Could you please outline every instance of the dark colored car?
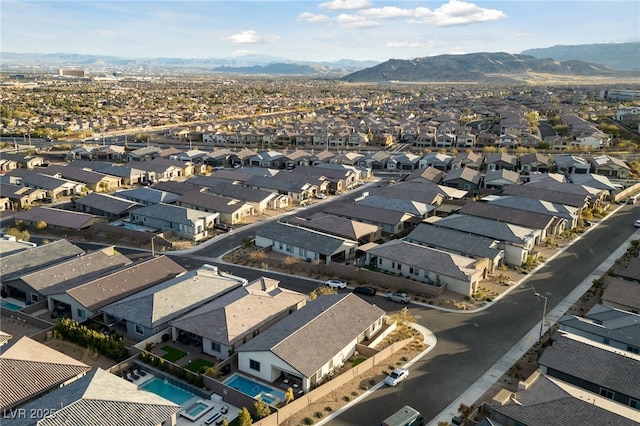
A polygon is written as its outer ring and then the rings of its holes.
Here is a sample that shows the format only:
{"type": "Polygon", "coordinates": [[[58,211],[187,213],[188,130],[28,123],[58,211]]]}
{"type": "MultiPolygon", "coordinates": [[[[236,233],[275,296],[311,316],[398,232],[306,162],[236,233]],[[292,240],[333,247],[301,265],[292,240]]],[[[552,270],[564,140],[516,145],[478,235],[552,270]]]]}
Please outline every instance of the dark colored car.
{"type": "Polygon", "coordinates": [[[359,294],[367,296],[373,296],[376,294],[376,290],[374,288],[368,287],[358,287],[354,288],[353,293],[359,294]]]}

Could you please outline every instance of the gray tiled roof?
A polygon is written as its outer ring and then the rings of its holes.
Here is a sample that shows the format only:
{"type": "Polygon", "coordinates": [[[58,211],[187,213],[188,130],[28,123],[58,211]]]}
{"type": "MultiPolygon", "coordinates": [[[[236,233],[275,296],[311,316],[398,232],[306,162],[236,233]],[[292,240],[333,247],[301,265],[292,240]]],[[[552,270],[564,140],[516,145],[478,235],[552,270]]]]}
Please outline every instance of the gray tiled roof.
{"type": "Polygon", "coordinates": [[[354,294],[321,295],[301,309],[293,313],[239,348],[237,352],[270,351],[299,372],[305,377],[310,377],[338,353],[346,347],[386,313],[383,310],[367,302],[354,294]]]}
{"type": "Polygon", "coordinates": [[[526,426],[581,426],[592,425],[625,426],[639,425],[638,422],[598,406],[591,402],[574,397],[567,391],[563,389],[551,379],[542,375],[528,390],[518,390],[516,398],[518,402],[510,401],[502,406],[492,407],[495,411],[526,426]]]}
{"type": "Polygon", "coordinates": [[[572,315],[566,315],[561,318],[558,323],[563,331],[569,327],[571,332],[576,333],[575,329],[592,335],[619,342],[640,348],[640,315],[625,311],[608,307],[601,304],[597,304],[582,318],[572,315]]]}
{"type": "Polygon", "coordinates": [[[448,182],[456,180],[462,180],[467,181],[475,185],[478,185],[482,176],[481,173],[475,170],[468,167],[462,167],[462,168],[454,170],[447,172],[444,178],[443,177],[443,182],[448,182]]]}
{"type": "Polygon", "coordinates": [[[523,185],[509,185],[503,191],[503,195],[511,195],[530,198],[538,200],[543,200],[555,203],[563,204],[579,208],[581,208],[586,205],[590,197],[588,194],[576,194],[565,192],[561,192],[557,189],[550,189],[533,186],[523,185]]]}
{"type": "Polygon", "coordinates": [[[276,222],[272,222],[256,230],[256,236],[264,237],[271,240],[285,243],[293,246],[307,249],[324,255],[331,256],[349,240],[347,240],[296,226],[276,222]]]}
{"type": "Polygon", "coordinates": [[[467,202],[459,211],[459,213],[474,216],[488,218],[534,229],[547,229],[553,222],[555,216],[548,214],[538,213],[494,204],[475,202],[467,202]]]}
{"type": "Polygon", "coordinates": [[[475,257],[485,257],[490,259],[494,259],[500,254],[501,250],[497,247],[496,240],[478,235],[447,228],[433,226],[428,224],[419,224],[416,228],[409,233],[405,239],[412,242],[449,251],[451,251],[475,257]]]}
{"type": "Polygon", "coordinates": [[[102,308],[103,312],[149,328],[157,327],[190,310],[243,284],[246,280],[242,278],[221,274],[210,266],[206,265],[199,268],[160,283],[102,308]]]}
{"type": "Polygon", "coordinates": [[[471,233],[502,241],[512,242],[521,244],[525,243],[532,231],[530,228],[526,228],[491,219],[473,216],[457,214],[452,214],[433,223],[434,225],[471,233]]]}
{"type": "Polygon", "coordinates": [[[144,216],[171,222],[183,224],[190,226],[195,222],[216,214],[217,213],[206,212],[188,208],[167,204],[159,203],[161,204],[152,205],[136,209],[129,212],[130,216],[135,215],[144,216]]]}
{"type": "Polygon", "coordinates": [[[603,303],[613,303],[631,310],[640,310],[640,283],[631,281],[624,279],[607,276],[605,278],[605,289],[602,296],[603,303]]]}
{"type": "Polygon", "coordinates": [[[93,192],[76,200],[77,204],[113,214],[118,215],[124,214],[129,210],[137,207],[141,207],[142,205],[134,201],[128,200],[107,194],[93,192]]]}
{"type": "Polygon", "coordinates": [[[226,345],[233,345],[253,330],[270,322],[277,316],[306,301],[306,296],[300,293],[278,287],[278,281],[262,277],[244,286],[235,289],[228,293],[173,321],[171,325],[177,328],[226,345]]]}
{"type": "Polygon", "coordinates": [[[636,281],[640,282],[640,257],[637,256],[633,257],[626,257],[621,262],[616,262],[612,268],[612,274],[617,277],[625,278],[629,280],[636,281]]]}
{"type": "Polygon", "coordinates": [[[557,371],[564,375],[576,378],[587,383],[591,383],[628,396],[640,401],[640,356],[622,352],[611,348],[589,343],[588,339],[581,339],[561,332],[551,347],[547,347],[538,361],[539,365],[544,366],[551,370],[557,371]]]}
{"type": "Polygon", "coordinates": [[[252,187],[257,187],[255,188],[295,193],[299,193],[304,191],[307,184],[297,181],[282,179],[275,179],[271,177],[257,176],[253,176],[246,180],[245,184],[252,187]]]}
{"type": "Polygon", "coordinates": [[[52,207],[37,206],[27,210],[21,211],[15,214],[15,219],[33,222],[44,222],[49,226],[77,230],[85,228],[96,222],[107,222],[106,218],[86,213],[61,209],[52,207]]]}
{"type": "Polygon", "coordinates": [[[348,239],[355,240],[368,236],[379,231],[380,227],[376,225],[363,223],[346,218],[321,213],[317,213],[310,217],[305,219],[299,218],[291,218],[288,222],[297,224],[303,227],[348,239]]]}
{"type": "Polygon", "coordinates": [[[371,195],[357,201],[358,205],[373,207],[386,210],[390,210],[414,215],[420,217],[425,217],[430,212],[436,209],[436,206],[415,200],[410,200],[398,198],[391,198],[391,196],[385,196],[371,195]]]}
{"type": "Polygon", "coordinates": [[[55,415],[42,419],[31,416],[26,416],[22,418],[3,419],[2,426],[34,426],[38,420],[37,426],[111,426],[115,424],[121,425],[154,426],[161,424],[169,419],[180,410],[180,406],[153,393],[139,389],[136,385],[116,376],[101,369],[95,369],[85,376],[65,386],[47,394],[35,401],[24,406],[27,413],[49,413],[55,407],[55,415]]]}
{"type": "Polygon", "coordinates": [[[152,188],[135,188],[133,189],[117,191],[112,195],[130,200],[147,204],[171,203],[178,199],[180,195],[162,191],[152,188]]]}
{"type": "Polygon", "coordinates": [[[66,260],[83,254],[84,250],[63,239],[38,246],[16,254],[4,257],[0,263],[0,279],[4,282],[18,277],[22,275],[66,260]]]}
{"type": "Polygon", "coordinates": [[[60,293],[81,284],[82,283],[114,271],[132,262],[129,258],[118,252],[112,247],[110,247],[75,257],[52,266],[42,268],[30,273],[21,276],[20,279],[36,291],[44,295],[60,293]]]}
{"type": "Polygon", "coordinates": [[[183,195],[176,201],[179,206],[195,206],[200,208],[205,211],[232,214],[247,207],[245,202],[231,198],[200,191],[196,190],[183,195]]]}
{"type": "Polygon", "coordinates": [[[327,213],[349,218],[356,220],[362,220],[366,222],[377,224],[386,224],[394,226],[403,221],[406,221],[415,216],[407,213],[391,210],[387,210],[379,208],[361,205],[338,202],[327,206],[324,210],[327,213]]]}
{"type": "Polygon", "coordinates": [[[555,203],[538,199],[518,196],[502,196],[492,201],[488,201],[490,205],[497,205],[509,207],[524,211],[528,211],[561,217],[573,221],[577,216],[577,208],[565,205],[561,203],[555,203]]]}
{"type": "Polygon", "coordinates": [[[401,240],[393,240],[368,250],[366,253],[407,265],[411,265],[427,271],[464,281],[469,281],[471,275],[478,271],[472,266],[478,261],[475,259],[455,254],[444,251],[427,247],[401,240]]]}
{"type": "Polygon", "coordinates": [[[0,355],[0,400],[0,408],[8,408],[35,397],[74,378],[87,372],[92,368],[89,366],[27,337],[23,337],[5,346],[0,355]]]}
{"type": "Polygon", "coordinates": [[[187,181],[187,183],[191,183],[202,186],[207,187],[209,193],[210,193],[256,203],[262,202],[273,197],[273,192],[252,188],[242,185],[238,185],[216,179],[213,179],[208,176],[197,176],[187,181]]]}
{"type": "Polygon", "coordinates": [[[66,292],[79,303],[92,311],[107,305],[142,290],[186,272],[186,270],[168,257],[164,255],[141,261],[112,273],[93,280],[71,289],[66,292]]]}

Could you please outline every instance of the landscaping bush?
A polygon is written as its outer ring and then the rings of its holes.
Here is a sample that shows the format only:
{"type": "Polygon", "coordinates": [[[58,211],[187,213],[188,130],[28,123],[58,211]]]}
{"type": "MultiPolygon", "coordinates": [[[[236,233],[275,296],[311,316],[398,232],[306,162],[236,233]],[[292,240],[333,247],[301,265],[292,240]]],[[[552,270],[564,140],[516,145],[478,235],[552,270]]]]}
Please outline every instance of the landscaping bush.
{"type": "Polygon", "coordinates": [[[87,348],[91,348],[103,355],[118,362],[122,361],[128,357],[128,353],[123,341],[114,339],[110,336],[88,328],[69,318],[63,318],[58,321],[55,326],[55,330],[63,339],[87,348]]]}
{"type": "Polygon", "coordinates": [[[315,412],[314,415],[317,418],[321,418],[323,417],[323,413],[318,411],[319,412],[315,412]]]}
{"type": "Polygon", "coordinates": [[[305,425],[312,425],[314,422],[314,420],[310,417],[305,417],[303,421],[305,425]]]}

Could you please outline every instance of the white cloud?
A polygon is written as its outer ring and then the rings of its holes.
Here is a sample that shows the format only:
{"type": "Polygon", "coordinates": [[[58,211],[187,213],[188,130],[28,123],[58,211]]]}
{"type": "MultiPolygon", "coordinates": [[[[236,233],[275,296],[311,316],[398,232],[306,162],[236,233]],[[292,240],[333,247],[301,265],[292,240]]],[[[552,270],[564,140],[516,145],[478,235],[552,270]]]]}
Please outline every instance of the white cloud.
{"type": "Polygon", "coordinates": [[[384,6],[386,7],[366,9],[361,11],[360,14],[370,17],[382,19],[402,17],[411,17],[415,12],[411,9],[403,9],[396,7],[388,6],[384,6]]]}
{"type": "Polygon", "coordinates": [[[415,17],[421,22],[432,24],[436,26],[446,26],[465,25],[478,22],[494,21],[506,18],[506,14],[499,10],[482,8],[472,3],[456,0],[449,0],[449,2],[434,10],[433,11],[427,8],[415,8],[415,17]]]}
{"type": "Polygon", "coordinates": [[[370,7],[371,3],[370,0],[333,0],[330,2],[321,3],[318,7],[330,10],[351,10],[364,9],[370,7]]]}
{"type": "Polygon", "coordinates": [[[302,12],[297,18],[298,21],[303,21],[312,23],[325,22],[329,21],[330,19],[328,16],[320,14],[316,14],[309,12],[302,12]]]}
{"type": "Polygon", "coordinates": [[[420,43],[404,41],[396,42],[391,42],[391,41],[386,43],[386,46],[390,48],[417,48],[422,46],[420,43]]]}
{"type": "Polygon", "coordinates": [[[341,14],[335,18],[343,27],[350,28],[368,28],[380,26],[377,22],[369,20],[362,16],[345,14],[341,14]]]}
{"type": "Polygon", "coordinates": [[[253,30],[246,30],[230,36],[220,38],[221,40],[230,41],[235,44],[247,44],[258,43],[262,41],[259,35],[253,30]]]}

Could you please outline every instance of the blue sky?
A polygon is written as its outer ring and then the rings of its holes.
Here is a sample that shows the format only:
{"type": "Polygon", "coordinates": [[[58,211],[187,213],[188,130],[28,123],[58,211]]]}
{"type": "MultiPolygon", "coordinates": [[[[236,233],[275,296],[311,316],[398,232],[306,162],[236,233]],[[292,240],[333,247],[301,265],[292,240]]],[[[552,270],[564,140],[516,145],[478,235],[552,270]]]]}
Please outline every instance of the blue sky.
{"type": "Polygon", "coordinates": [[[640,41],[640,4],[638,0],[609,1],[539,0],[477,1],[469,0],[408,1],[341,0],[319,1],[252,0],[140,1],[60,1],[23,1],[1,0],[1,51],[19,53],[62,53],[95,54],[136,58],[165,57],[192,58],[220,58],[256,54],[305,61],[329,61],[344,59],[385,61],[392,58],[405,59],[437,55],[482,52],[500,52],[519,53],[526,49],[565,44],[615,43],[640,41]]]}

